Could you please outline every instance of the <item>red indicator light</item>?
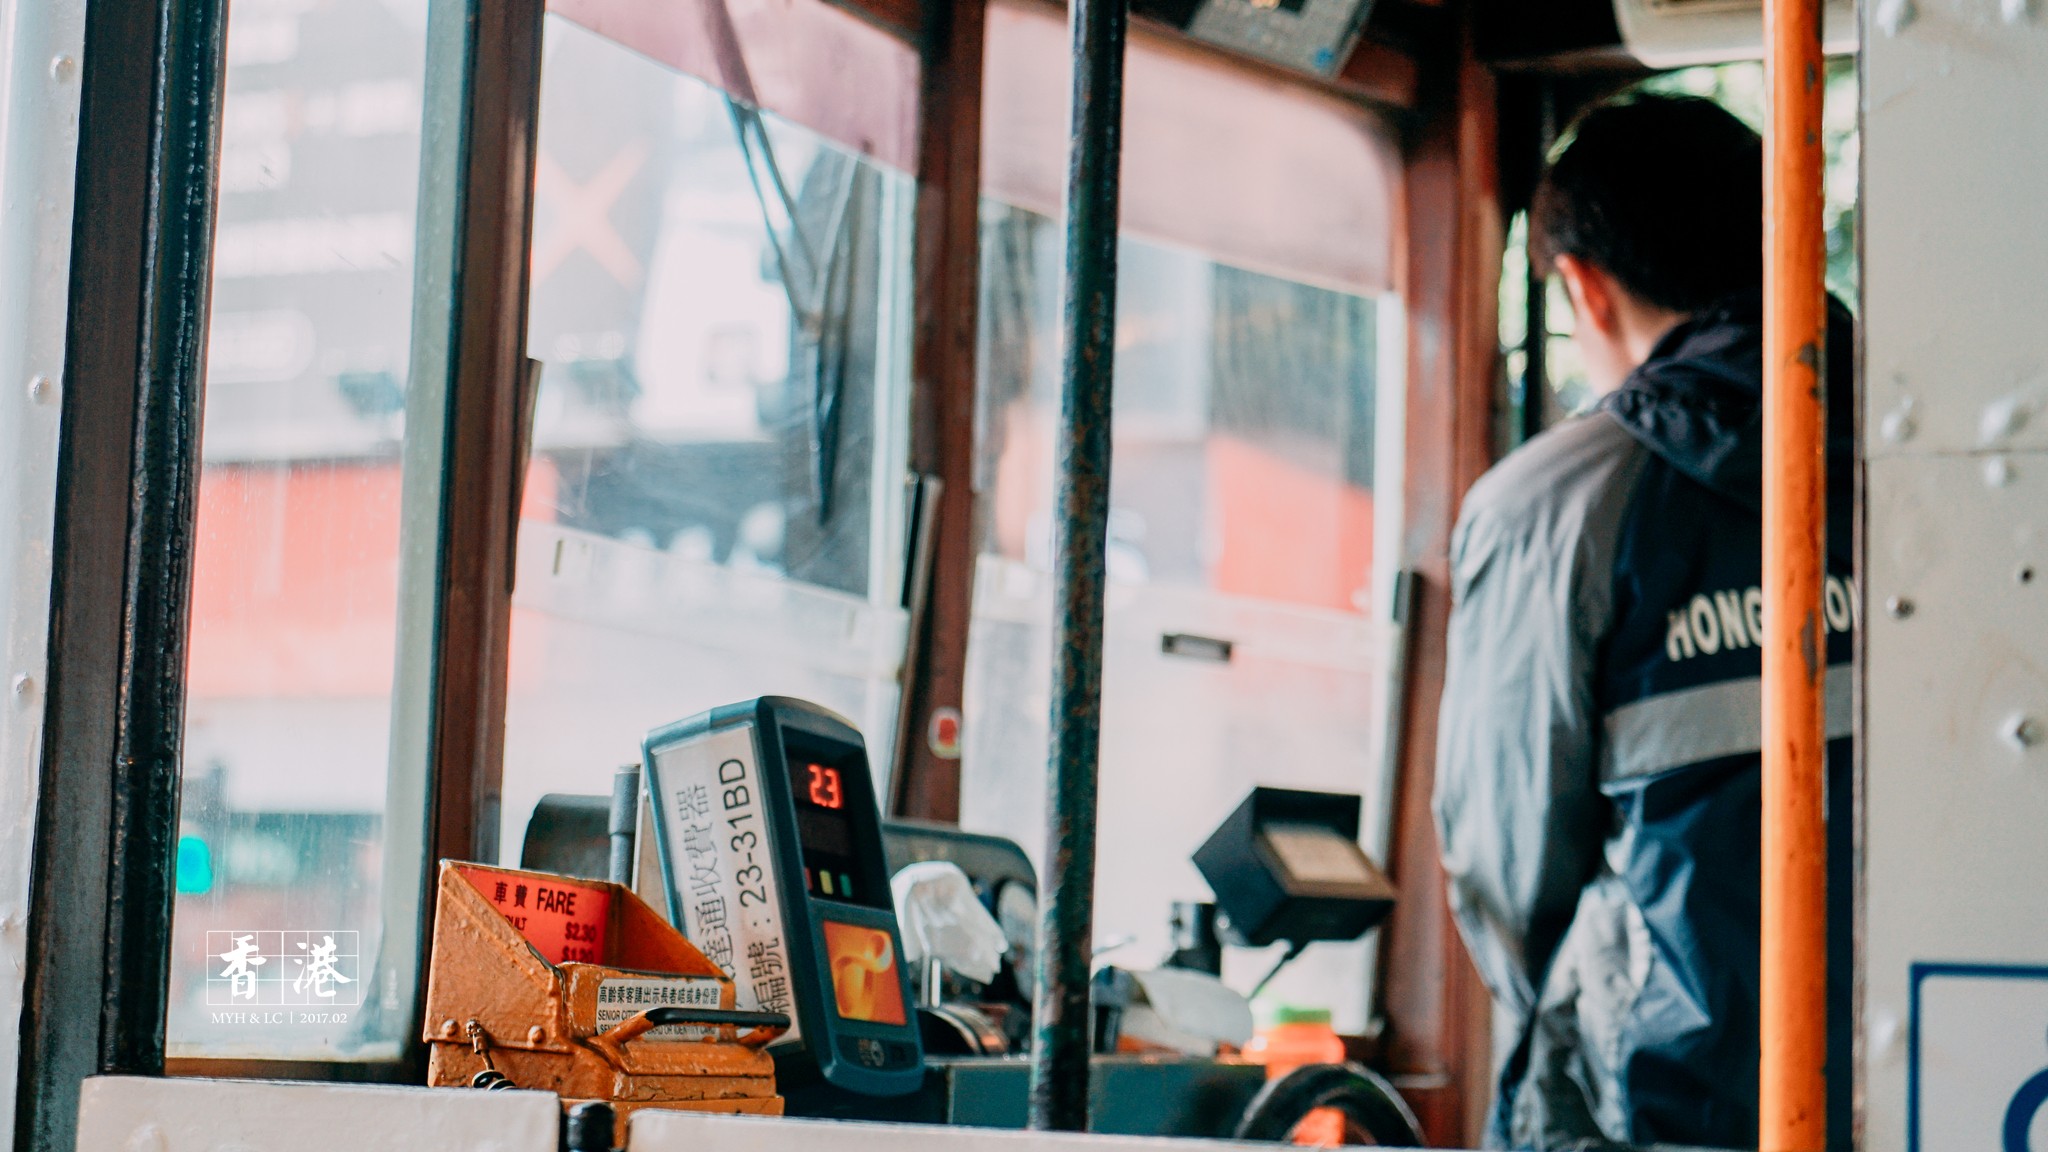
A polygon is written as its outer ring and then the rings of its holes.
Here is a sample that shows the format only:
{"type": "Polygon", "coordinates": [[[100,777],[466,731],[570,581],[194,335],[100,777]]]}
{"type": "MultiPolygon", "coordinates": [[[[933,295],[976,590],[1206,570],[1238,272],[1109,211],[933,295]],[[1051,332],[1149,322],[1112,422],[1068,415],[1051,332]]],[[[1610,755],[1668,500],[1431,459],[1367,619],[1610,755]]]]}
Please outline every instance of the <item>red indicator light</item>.
{"type": "Polygon", "coordinates": [[[815,805],[829,809],[841,809],[843,801],[839,770],[811,763],[808,767],[809,779],[809,799],[815,805]]]}

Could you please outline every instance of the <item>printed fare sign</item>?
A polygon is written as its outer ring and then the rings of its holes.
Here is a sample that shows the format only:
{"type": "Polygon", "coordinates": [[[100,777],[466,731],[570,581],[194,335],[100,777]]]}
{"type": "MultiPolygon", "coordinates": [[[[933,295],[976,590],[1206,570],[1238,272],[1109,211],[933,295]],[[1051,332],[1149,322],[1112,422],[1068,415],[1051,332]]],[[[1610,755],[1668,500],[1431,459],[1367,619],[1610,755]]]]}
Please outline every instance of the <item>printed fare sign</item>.
{"type": "MultiPolygon", "coordinates": [[[[596,1032],[602,1034],[648,1009],[666,1007],[721,1009],[723,991],[721,981],[707,977],[671,977],[667,978],[607,978],[601,982],[598,990],[595,1017],[596,1032]]],[[[685,1025],[660,1025],[644,1034],[644,1039],[687,1041],[715,1039],[717,1028],[685,1025]]]]}
{"type": "Polygon", "coordinates": [[[463,867],[457,869],[552,965],[573,962],[604,963],[606,927],[609,915],[610,893],[603,889],[581,885],[562,878],[544,878],[463,867]]]}

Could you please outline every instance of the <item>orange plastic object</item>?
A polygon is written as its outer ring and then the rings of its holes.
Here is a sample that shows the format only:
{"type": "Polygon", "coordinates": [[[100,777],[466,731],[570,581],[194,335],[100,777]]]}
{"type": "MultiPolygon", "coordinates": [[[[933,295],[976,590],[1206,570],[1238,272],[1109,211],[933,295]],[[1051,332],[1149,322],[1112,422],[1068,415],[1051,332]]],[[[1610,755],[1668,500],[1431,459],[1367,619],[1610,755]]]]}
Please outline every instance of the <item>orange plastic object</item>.
{"type": "Polygon", "coordinates": [[[1769,120],[1766,134],[1763,547],[1763,686],[1760,1150],[1766,1152],[1818,1152],[1826,1135],[1826,872],[1824,698],[1826,663],[1822,608],[1825,532],[1825,318],[1823,201],[1821,0],[1766,0],[1764,9],[1769,120]]]}
{"type": "MultiPolygon", "coordinates": [[[[1267,1080],[1275,1080],[1300,1067],[1316,1064],[1343,1063],[1347,1057],[1344,1043],[1332,1027],[1327,1012],[1299,1012],[1282,1009],[1281,1020],[1258,1035],[1245,1050],[1246,1059],[1265,1065],[1267,1080]]],[[[1345,1144],[1346,1122],[1343,1113],[1330,1107],[1312,1110],[1295,1129],[1292,1139],[1296,1145],[1331,1147],[1345,1144]]]]}
{"type": "Polygon", "coordinates": [[[901,981],[896,967],[894,941],[888,931],[845,923],[826,918],[821,923],[832,973],[835,1004],[838,1014],[847,1019],[902,1026],[907,1019],[901,993],[901,981]]]}
{"type": "Polygon", "coordinates": [[[762,1050],[781,1030],[654,1024],[646,1012],[657,1007],[734,1008],[734,989],[723,973],[632,891],[609,883],[444,861],[440,869],[424,1038],[429,1046],[428,1084],[465,1087],[490,1070],[517,1087],[557,1092],[567,1105],[584,1100],[607,1100],[624,1116],[644,1107],[781,1115],[772,1059],[762,1050]]]}

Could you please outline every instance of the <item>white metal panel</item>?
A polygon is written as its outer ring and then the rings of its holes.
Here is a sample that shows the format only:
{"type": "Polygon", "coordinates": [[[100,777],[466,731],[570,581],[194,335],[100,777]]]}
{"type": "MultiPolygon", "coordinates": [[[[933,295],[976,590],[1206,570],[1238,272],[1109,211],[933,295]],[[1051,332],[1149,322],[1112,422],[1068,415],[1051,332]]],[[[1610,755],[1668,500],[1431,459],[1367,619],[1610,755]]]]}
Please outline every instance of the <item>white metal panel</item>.
{"type": "Polygon", "coordinates": [[[309,1083],[115,1077],[95,1077],[84,1082],[81,1097],[77,1152],[363,1152],[556,1152],[561,1111],[559,1099],[552,1093],[309,1083]]]}
{"type": "Polygon", "coordinates": [[[1932,994],[1929,973],[2004,972],[1971,988],[1972,1013],[2006,1003],[2015,1020],[2028,1012],[2031,983],[2013,975],[2048,963],[2048,747],[2040,741],[2048,712],[2048,510],[2048,324],[2048,229],[2041,226],[2041,189],[2048,184],[2048,33],[2025,4],[2003,0],[1882,0],[1864,5],[1862,210],[1866,489],[1865,577],[1862,1017],[1865,1148],[1936,1148],[1930,1119],[1947,1131],[1997,1131],[2017,1084],[2048,1067],[2048,1034],[2006,1043],[1925,1003],[1916,1036],[1914,1007],[1932,994]],[[1957,1030],[1984,1034],[1979,1045],[1949,1043],[1957,1030]]]}
{"type": "Polygon", "coordinates": [[[828,1148],[833,1152],[1051,1152],[1055,1150],[1099,1149],[1103,1152],[1186,1152],[1190,1150],[1273,1149],[1273,1145],[1156,1137],[1138,1137],[1056,1132],[1030,1132],[958,1127],[732,1116],[649,1110],[635,1113],[629,1123],[626,1152],[814,1152],[828,1148]]]}
{"type": "Polygon", "coordinates": [[[0,311],[0,662],[0,825],[0,1152],[11,1149],[26,943],[31,855],[42,727],[48,624],[50,557],[67,293],[84,0],[0,0],[0,299],[8,302],[0,311]]]}
{"type": "MultiPolygon", "coordinates": [[[[1915,965],[2045,965],[2048,956],[2048,773],[2048,650],[2048,453],[2032,452],[1997,458],[1956,454],[1893,456],[1869,465],[1865,677],[1865,1014],[1868,1148],[1930,1147],[1907,1139],[1915,965]]],[[[2010,1090],[1995,1100],[1954,1098],[1954,1085],[2020,1083],[2048,1065],[2048,1032],[2017,1049],[1989,1043],[1949,1053],[1979,1063],[1917,1082],[1923,1114],[2003,1112],[2010,1090]]],[[[2029,988],[2008,978],[1986,987],[1985,997],[2009,996],[2016,1014],[2029,988]]]]}
{"type": "Polygon", "coordinates": [[[2043,227],[2042,192],[2048,182],[2048,20],[2017,0],[1886,0],[1865,4],[1863,237],[1867,333],[1867,447],[1875,455],[2048,447],[2048,227],[2043,227]]]}

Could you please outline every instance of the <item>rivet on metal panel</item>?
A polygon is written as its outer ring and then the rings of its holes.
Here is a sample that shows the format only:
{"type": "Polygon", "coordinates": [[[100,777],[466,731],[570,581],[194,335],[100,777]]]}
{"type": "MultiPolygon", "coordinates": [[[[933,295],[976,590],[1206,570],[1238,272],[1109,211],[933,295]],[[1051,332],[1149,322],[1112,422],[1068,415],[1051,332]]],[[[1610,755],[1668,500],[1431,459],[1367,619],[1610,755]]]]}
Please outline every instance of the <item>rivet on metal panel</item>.
{"type": "Polygon", "coordinates": [[[1990,443],[2011,437],[2023,428],[2029,415],[2028,408],[2024,400],[2017,396],[2005,396],[1985,406],[1981,417],[1979,431],[1981,443],[1990,443]]]}
{"type": "Polygon", "coordinates": [[[76,60],[68,54],[60,54],[53,58],[49,66],[49,72],[52,79],[59,82],[67,82],[75,76],[77,71],[76,60]]]}
{"type": "Polygon", "coordinates": [[[1985,484],[1993,488],[2001,488],[2009,485],[2014,478],[2014,471],[2009,461],[2002,456],[1988,458],[1984,464],[1982,473],[1985,484]]]}
{"type": "Polygon", "coordinates": [[[1877,23],[1887,37],[1895,37],[1917,18],[1917,8],[1912,0],[1880,0],[1875,13],[1877,23]]]}
{"type": "Polygon", "coordinates": [[[539,1024],[529,1027],[527,1034],[527,1039],[530,1044],[540,1044],[545,1038],[545,1031],[539,1024]]]}
{"type": "Polygon", "coordinates": [[[2040,743],[2044,735],[2043,725],[2037,719],[2021,714],[2014,714],[2006,719],[2001,730],[2001,734],[2007,743],[2019,751],[2024,751],[2040,743]]]}
{"type": "Polygon", "coordinates": [[[1880,425],[1881,436],[1888,442],[1896,444],[1909,440],[1917,430],[1917,424],[1912,414],[1913,402],[1910,397],[1901,400],[1898,407],[1884,416],[1880,425]]]}
{"type": "Polygon", "coordinates": [[[38,404],[47,404],[54,398],[55,388],[48,376],[39,374],[31,379],[28,386],[28,395],[31,401],[38,404]]]}
{"type": "Polygon", "coordinates": [[[1894,619],[1903,620],[1911,617],[1915,610],[1915,604],[1911,599],[1894,595],[1886,601],[1886,611],[1894,619]]]}
{"type": "Polygon", "coordinates": [[[441,1034],[446,1037],[453,1037],[458,1035],[460,1027],[457,1022],[451,1018],[443,1021],[440,1027],[441,1034]]]}
{"type": "Polygon", "coordinates": [[[1880,1060],[1890,1055],[1899,1038],[1900,1028],[1896,1015],[1887,1011],[1879,1010],[1871,1014],[1868,1034],[1871,1056],[1880,1060]]]}

